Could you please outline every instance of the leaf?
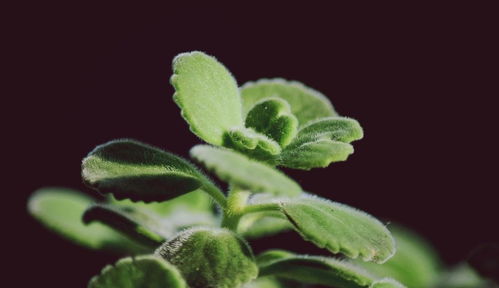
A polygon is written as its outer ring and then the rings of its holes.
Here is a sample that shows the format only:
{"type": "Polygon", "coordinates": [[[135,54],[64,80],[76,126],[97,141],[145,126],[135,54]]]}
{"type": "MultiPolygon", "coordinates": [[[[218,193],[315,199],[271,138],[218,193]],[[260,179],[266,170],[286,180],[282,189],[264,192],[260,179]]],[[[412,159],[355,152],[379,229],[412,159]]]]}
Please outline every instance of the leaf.
{"type": "Polygon", "coordinates": [[[147,213],[136,208],[130,207],[123,207],[101,204],[92,204],[84,213],[83,218],[83,222],[87,224],[98,221],[127,235],[137,241],[151,247],[156,247],[165,241],[165,239],[171,235],[161,227],[161,221],[158,215],[154,215],[151,213],[147,213]]]}
{"type": "Polygon", "coordinates": [[[359,123],[354,119],[343,117],[329,117],[325,118],[321,118],[310,122],[299,130],[297,136],[289,147],[296,147],[308,142],[314,142],[323,139],[327,139],[346,143],[350,143],[363,138],[363,130],[359,123]]]}
{"type": "MultiPolygon", "coordinates": [[[[376,281],[369,287],[371,288],[403,288],[407,287],[403,285],[396,281],[392,279],[386,278],[388,279],[384,279],[376,281]]],[[[424,287],[428,287],[426,286],[421,286],[424,287]]]]}
{"type": "Polygon", "coordinates": [[[308,170],[320,167],[324,168],[333,162],[345,161],[348,157],[348,156],[354,152],[353,146],[349,144],[341,142],[325,139],[307,143],[300,146],[284,150],[280,156],[280,165],[290,168],[308,170]]]}
{"type": "Polygon", "coordinates": [[[99,223],[93,223],[87,226],[82,222],[81,218],[86,208],[93,203],[93,199],[72,189],[52,187],[39,189],[29,198],[28,205],[28,210],[30,214],[48,228],[77,244],[96,250],[100,249],[113,250],[121,252],[141,252],[146,251],[145,247],[139,245],[129,240],[117,232],[99,223]]]}
{"type": "Polygon", "coordinates": [[[338,116],[328,98],[323,95],[319,92],[307,87],[301,83],[294,81],[289,81],[282,79],[262,79],[255,82],[249,82],[243,85],[240,89],[243,102],[243,112],[245,116],[253,106],[258,102],[263,99],[271,97],[277,97],[282,99],[289,103],[292,112],[298,120],[301,127],[308,122],[315,119],[332,116],[338,116]]]}
{"type": "Polygon", "coordinates": [[[133,140],[123,139],[121,140],[114,140],[98,146],[82,161],[82,176],[85,183],[102,193],[112,193],[116,199],[124,199],[128,198],[134,201],[142,201],[147,202],[168,200],[199,188],[210,181],[190,163],[179,157],[159,149],[133,140]]]}
{"type": "Polygon", "coordinates": [[[287,251],[281,250],[270,250],[259,255],[257,259],[260,269],[260,277],[273,276],[279,279],[288,279],[310,284],[317,284],[340,288],[355,288],[370,287],[385,288],[380,284],[387,283],[392,286],[385,287],[404,288],[404,286],[391,279],[384,279],[380,280],[363,269],[350,263],[332,258],[319,256],[297,255],[287,251]]]}
{"type": "Polygon", "coordinates": [[[258,269],[251,250],[247,243],[236,234],[226,229],[195,228],[183,231],[156,250],[156,255],[159,255],[176,266],[180,270],[190,287],[194,288],[201,287],[237,287],[256,278],[258,273],[258,269]]]}
{"type": "Polygon", "coordinates": [[[239,228],[238,232],[247,239],[254,239],[275,234],[291,229],[292,225],[285,219],[274,217],[268,217],[268,213],[251,213],[243,216],[239,223],[239,228]]]}
{"type": "Polygon", "coordinates": [[[331,286],[341,288],[357,288],[368,287],[373,281],[372,277],[366,272],[348,263],[330,258],[315,256],[292,256],[274,261],[260,267],[260,277],[265,276],[276,276],[280,278],[289,279],[309,284],[314,284],[331,286]]]}
{"type": "Polygon", "coordinates": [[[312,242],[319,247],[328,249],[331,253],[341,253],[351,258],[361,257],[365,261],[372,261],[378,263],[382,263],[389,259],[396,252],[395,243],[390,233],[383,224],[371,216],[365,213],[346,205],[330,201],[319,197],[308,195],[301,195],[303,196],[290,199],[285,198],[270,200],[262,200],[261,204],[273,204],[277,206],[290,222],[295,230],[306,240],[312,242]]]}
{"type": "Polygon", "coordinates": [[[331,162],[345,161],[354,151],[353,146],[347,143],[363,138],[363,131],[359,123],[353,119],[342,117],[329,117],[315,120],[306,125],[300,129],[296,137],[284,150],[281,155],[280,165],[291,168],[308,170],[312,168],[323,167],[327,167],[331,162]]]}
{"type": "Polygon", "coordinates": [[[278,156],[281,152],[281,148],[278,143],[264,135],[254,131],[254,130],[242,127],[236,127],[229,130],[224,137],[224,146],[238,151],[254,159],[273,164],[278,156]]]}
{"type": "Polygon", "coordinates": [[[451,269],[445,273],[441,274],[437,284],[434,286],[440,288],[495,288],[497,285],[492,284],[491,282],[484,279],[470,266],[466,263],[461,263],[451,269]]]}
{"type": "Polygon", "coordinates": [[[242,126],[242,122],[241,101],[236,81],[225,67],[213,57],[201,52],[196,51],[192,52],[179,54],[173,61],[173,74],[171,78],[171,83],[175,89],[174,100],[181,109],[182,116],[189,123],[191,131],[206,142],[215,145],[222,145],[224,133],[234,126],[242,126]]]}
{"type": "Polygon", "coordinates": [[[361,266],[378,276],[387,276],[395,279],[411,288],[426,287],[432,287],[440,274],[442,270],[441,264],[436,256],[437,254],[434,250],[424,239],[412,232],[402,227],[392,225],[389,229],[394,237],[397,245],[397,250],[394,256],[382,265],[357,261],[356,264],[361,266]]]}
{"type": "Polygon", "coordinates": [[[248,113],[245,120],[246,127],[252,128],[256,131],[263,134],[277,142],[282,147],[287,146],[295,136],[297,132],[298,122],[297,118],[291,113],[289,104],[285,101],[279,98],[272,98],[264,99],[256,103],[248,113]]]}
{"type": "Polygon", "coordinates": [[[278,279],[274,277],[259,277],[253,281],[243,286],[243,288],[299,288],[308,287],[298,282],[288,280],[278,279]]]}
{"type": "Polygon", "coordinates": [[[212,171],[221,179],[229,183],[235,184],[243,189],[248,189],[255,193],[262,192],[266,192],[277,195],[288,195],[293,196],[301,193],[301,189],[299,185],[279,171],[257,161],[252,160],[241,154],[225,149],[218,148],[206,145],[197,145],[192,148],[190,153],[193,158],[204,165],[208,169],[212,171]]]}
{"type": "Polygon", "coordinates": [[[135,288],[139,287],[156,288],[188,288],[179,271],[172,265],[159,257],[151,255],[146,255],[133,258],[123,258],[113,265],[108,265],[102,270],[101,274],[93,277],[88,284],[88,288],[135,288]]]}

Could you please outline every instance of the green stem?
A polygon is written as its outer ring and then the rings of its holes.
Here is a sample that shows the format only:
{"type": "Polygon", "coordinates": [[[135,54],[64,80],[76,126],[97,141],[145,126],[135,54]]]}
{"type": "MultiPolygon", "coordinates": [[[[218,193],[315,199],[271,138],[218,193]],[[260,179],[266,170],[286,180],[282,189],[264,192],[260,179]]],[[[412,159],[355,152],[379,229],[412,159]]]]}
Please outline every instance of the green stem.
{"type": "Polygon", "coordinates": [[[225,210],[227,207],[227,201],[226,197],[220,189],[210,182],[205,182],[202,188],[202,189],[210,195],[214,200],[217,204],[221,206],[221,208],[225,210]]]}
{"type": "Polygon", "coordinates": [[[224,209],[224,213],[222,223],[222,227],[224,227],[237,232],[237,230],[240,218],[244,215],[244,212],[246,205],[247,200],[250,195],[250,192],[236,188],[233,188],[230,193],[227,199],[226,204],[226,209],[224,209]]]}
{"type": "Polygon", "coordinates": [[[278,203],[262,203],[264,204],[259,204],[249,205],[245,207],[244,206],[243,214],[251,213],[256,212],[275,212],[280,210],[280,207],[278,203]]]}

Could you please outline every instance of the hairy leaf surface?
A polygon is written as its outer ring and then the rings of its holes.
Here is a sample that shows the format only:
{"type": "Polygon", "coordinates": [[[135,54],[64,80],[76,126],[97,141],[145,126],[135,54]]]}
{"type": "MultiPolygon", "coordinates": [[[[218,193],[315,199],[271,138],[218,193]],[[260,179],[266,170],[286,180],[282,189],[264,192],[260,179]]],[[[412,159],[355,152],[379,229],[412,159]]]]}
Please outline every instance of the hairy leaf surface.
{"type": "Polygon", "coordinates": [[[301,191],[300,186],[281,172],[273,168],[254,160],[250,159],[243,155],[229,150],[214,147],[206,145],[197,145],[191,149],[190,153],[193,158],[204,165],[208,169],[212,171],[221,179],[225,181],[236,185],[244,189],[250,190],[253,192],[266,192],[277,195],[298,195],[301,191]]]}
{"type": "Polygon", "coordinates": [[[159,257],[151,255],[146,255],[133,258],[123,258],[113,265],[109,265],[104,268],[100,274],[92,278],[88,284],[88,288],[136,288],[140,287],[155,288],[188,288],[178,269],[159,257]]]}
{"type": "Polygon", "coordinates": [[[257,132],[250,128],[240,127],[234,127],[227,132],[224,138],[224,146],[238,151],[254,159],[274,164],[278,155],[281,153],[281,148],[278,143],[264,135],[257,132]]]}
{"type": "Polygon", "coordinates": [[[111,141],[105,144],[97,146],[82,162],[82,177],[88,185],[103,193],[112,193],[116,199],[124,199],[128,198],[134,201],[142,201],[147,202],[168,200],[199,188],[210,182],[191,163],[177,156],[162,150],[134,140],[124,139],[111,141]]]}
{"type": "Polygon", "coordinates": [[[297,118],[291,113],[289,104],[282,99],[273,97],[273,98],[264,99],[256,103],[248,113],[245,120],[246,127],[252,128],[258,132],[261,133],[274,140],[282,147],[287,146],[296,135],[298,124],[297,118]]]}
{"type": "Polygon", "coordinates": [[[304,125],[310,121],[315,119],[332,116],[338,116],[328,98],[319,92],[308,87],[299,82],[293,81],[289,81],[282,79],[262,79],[255,82],[249,82],[243,85],[240,89],[243,102],[243,109],[245,116],[256,103],[263,99],[271,97],[277,97],[282,99],[289,103],[292,112],[298,120],[300,126],[304,125]]]}
{"type": "Polygon", "coordinates": [[[348,157],[348,156],[354,152],[353,146],[349,144],[341,142],[329,140],[330,139],[324,139],[313,142],[308,142],[298,146],[294,146],[293,148],[285,149],[281,154],[279,164],[286,167],[297,169],[310,170],[310,169],[319,167],[324,168],[333,162],[345,161],[348,157]]]}
{"type": "Polygon", "coordinates": [[[94,202],[93,199],[72,189],[51,187],[38,190],[31,196],[28,202],[28,209],[31,215],[48,228],[77,244],[93,249],[102,249],[131,252],[136,252],[145,251],[145,247],[141,246],[130,240],[106,226],[99,223],[93,223],[87,226],[82,221],[82,216],[86,208],[94,202]]]}
{"type": "Polygon", "coordinates": [[[195,228],[183,231],[156,250],[156,255],[159,255],[171,263],[178,267],[191,288],[218,287],[239,287],[257,277],[258,269],[251,250],[247,243],[236,234],[226,229],[195,228]]]}
{"type": "Polygon", "coordinates": [[[243,122],[242,119],[241,102],[238,88],[235,80],[227,69],[213,57],[201,52],[197,51],[178,55],[173,61],[173,74],[171,78],[171,83],[175,89],[174,100],[181,109],[182,115],[189,124],[192,132],[205,141],[214,145],[223,145],[223,134],[232,127],[237,126],[242,126],[243,122]]]}

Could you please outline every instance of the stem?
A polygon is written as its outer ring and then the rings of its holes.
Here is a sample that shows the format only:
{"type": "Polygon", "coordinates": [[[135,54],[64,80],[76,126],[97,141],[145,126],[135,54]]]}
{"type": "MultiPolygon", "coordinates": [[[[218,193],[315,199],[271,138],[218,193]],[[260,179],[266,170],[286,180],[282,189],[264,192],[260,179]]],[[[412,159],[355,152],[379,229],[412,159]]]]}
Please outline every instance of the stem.
{"type": "Polygon", "coordinates": [[[280,207],[278,203],[262,203],[264,204],[259,204],[249,205],[245,207],[244,206],[243,214],[251,213],[256,212],[275,212],[280,210],[280,207]]]}
{"type": "Polygon", "coordinates": [[[222,222],[222,226],[231,230],[237,232],[238,225],[240,219],[244,214],[245,209],[247,200],[250,195],[250,192],[236,188],[233,188],[230,193],[227,199],[222,222]]]}
{"type": "Polygon", "coordinates": [[[221,206],[221,208],[225,210],[227,207],[227,200],[225,196],[221,190],[213,184],[209,182],[205,182],[203,186],[202,185],[202,189],[210,195],[214,200],[217,204],[221,206]]]}

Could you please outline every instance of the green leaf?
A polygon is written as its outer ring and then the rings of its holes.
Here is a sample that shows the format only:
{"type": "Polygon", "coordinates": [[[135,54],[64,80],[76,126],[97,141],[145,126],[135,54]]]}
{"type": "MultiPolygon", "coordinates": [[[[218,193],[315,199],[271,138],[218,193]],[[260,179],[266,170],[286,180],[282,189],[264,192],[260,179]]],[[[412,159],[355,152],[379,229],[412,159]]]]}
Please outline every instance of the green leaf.
{"type": "Polygon", "coordinates": [[[328,166],[333,162],[345,161],[348,157],[348,156],[354,152],[353,146],[349,144],[341,142],[324,139],[313,142],[309,142],[297,147],[286,149],[280,154],[280,165],[290,168],[308,170],[320,167],[324,168],[328,166]]]}
{"type": "Polygon", "coordinates": [[[314,196],[304,194],[300,197],[289,199],[284,198],[271,200],[263,200],[255,205],[267,206],[269,210],[274,211],[278,208],[291,223],[293,227],[305,240],[310,241],[319,247],[328,249],[331,253],[341,253],[351,258],[361,258],[365,261],[372,261],[378,263],[382,263],[389,259],[395,252],[395,242],[387,228],[380,222],[371,216],[363,212],[345,205],[314,196]]]}
{"type": "Polygon", "coordinates": [[[292,229],[292,225],[285,219],[274,217],[269,217],[267,213],[256,212],[258,213],[250,213],[243,216],[240,220],[238,228],[238,232],[247,239],[254,239],[259,238],[265,236],[273,235],[287,230],[292,229]]]}
{"type": "Polygon", "coordinates": [[[214,145],[222,145],[224,133],[234,126],[242,126],[242,120],[241,101],[236,81],[225,67],[213,57],[200,52],[180,53],[173,61],[173,74],[171,78],[171,83],[175,89],[174,100],[181,109],[182,115],[189,124],[192,132],[205,141],[214,145]]]}
{"type": "MultiPolygon", "coordinates": [[[[370,287],[371,288],[403,288],[407,287],[394,280],[389,278],[385,279],[382,279],[374,282],[370,287]]],[[[427,286],[421,286],[424,287],[429,287],[427,286]]]]}
{"type": "Polygon", "coordinates": [[[278,279],[274,277],[259,277],[253,281],[243,286],[243,288],[301,288],[308,287],[304,285],[304,284],[293,281],[281,279],[278,279]]]}
{"type": "Polygon", "coordinates": [[[275,276],[282,278],[298,281],[305,283],[331,286],[341,288],[357,288],[368,287],[373,281],[372,277],[365,271],[348,263],[330,258],[315,256],[292,256],[276,260],[260,267],[260,276],[275,276]]]}
{"type": "Polygon", "coordinates": [[[102,193],[112,193],[116,199],[124,199],[128,198],[134,201],[165,201],[197,189],[210,182],[192,164],[177,156],[154,147],[133,140],[124,139],[111,141],[105,144],[97,146],[82,162],[82,177],[86,184],[102,193]]]}
{"type": "Polygon", "coordinates": [[[96,221],[100,222],[125,234],[137,241],[151,247],[156,247],[165,241],[166,238],[170,236],[168,232],[163,229],[161,224],[161,220],[158,215],[131,207],[124,207],[101,204],[93,204],[85,211],[82,219],[84,223],[88,224],[96,221]]]}
{"type": "Polygon", "coordinates": [[[328,98],[323,95],[319,92],[307,87],[301,83],[294,81],[287,81],[283,79],[262,79],[255,82],[249,82],[243,85],[240,89],[243,102],[243,112],[245,116],[256,103],[263,99],[271,97],[277,97],[282,99],[289,103],[292,112],[298,120],[301,127],[310,121],[315,119],[332,116],[338,116],[328,98]]]}
{"type": "Polygon", "coordinates": [[[156,253],[174,265],[180,270],[190,287],[194,288],[201,287],[237,287],[256,278],[258,273],[258,269],[251,250],[247,243],[238,235],[226,229],[220,229],[196,228],[183,231],[157,249],[156,253]]]}
{"type": "Polygon", "coordinates": [[[279,98],[272,98],[264,99],[256,103],[246,116],[245,123],[246,127],[250,127],[272,139],[276,141],[282,147],[287,146],[296,135],[298,124],[297,118],[291,113],[289,104],[285,101],[279,98]]]}
{"type": "Polygon", "coordinates": [[[256,256],[256,260],[259,267],[267,266],[268,265],[279,260],[295,257],[295,254],[289,251],[284,250],[280,249],[271,249],[266,251],[265,251],[256,256]]]}
{"type": "Polygon", "coordinates": [[[30,198],[28,202],[28,210],[30,214],[48,228],[77,244],[93,249],[100,250],[100,249],[113,250],[121,252],[141,252],[146,251],[145,247],[139,245],[104,225],[96,223],[86,226],[81,219],[86,208],[94,202],[91,198],[72,189],[51,187],[37,190],[30,198]]]}
{"type": "Polygon", "coordinates": [[[451,269],[445,273],[441,274],[437,284],[433,287],[444,288],[495,288],[497,285],[492,284],[491,282],[484,279],[470,266],[466,263],[461,263],[451,269]]]}
{"type": "Polygon", "coordinates": [[[208,169],[212,171],[221,179],[229,183],[234,184],[244,189],[248,189],[255,193],[260,192],[266,192],[277,195],[297,195],[301,193],[301,189],[299,185],[279,171],[273,168],[254,160],[252,160],[241,154],[225,149],[218,148],[206,145],[197,145],[191,149],[190,153],[193,158],[204,165],[208,169]]]}
{"type": "Polygon", "coordinates": [[[254,131],[255,130],[242,127],[236,127],[231,129],[225,134],[223,146],[236,150],[254,159],[270,163],[271,164],[275,164],[277,157],[281,152],[281,148],[278,143],[264,135],[254,131]]]}
{"type": "Polygon", "coordinates": [[[356,264],[361,266],[378,276],[387,276],[395,279],[411,288],[428,287],[432,287],[442,270],[441,264],[438,259],[434,250],[424,239],[412,232],[402,227],[392,225],[389,229],[394,237],[397,245],[397,250],[395,255],[385,263],[381,265],[357,261],[356,264]]]}
{"type": "Polygon", "coordinates": [[[296,147],[308,142],[314,142],[323,139],[327,139],[346,143],[350,143],[363,138],[363,130],[359,123],[355,119],[344,117],[329,117],[325,118],[321,118],[310,122],[299,130],[297,136],[289,147],[296,147]]]}
{"type": "Polygon", "coordinates": [[[315,120],[306,125],[300,129],[296,137],[284,150],[281,155],[280,165],[291,168],[308,170],[312,168],[321,167],[327,167],[331,162],[345,161],[354,150],[352,146],[348,143],[363,138],[363,131],[359,123],[353,119],[342,117],[329,117],[315,120]]]}
{"type": "Polygon", "coordinates": [[[92,278],[88,284],[88,288],[136,288],[140,287],[155,288],[188,288],[179,271],[172,265],[159,257],[151,255],[146,255],[133,258],[124,258],[120,260],[113,265],[108,265],[102,270],[101,274],[92,278]]]}

